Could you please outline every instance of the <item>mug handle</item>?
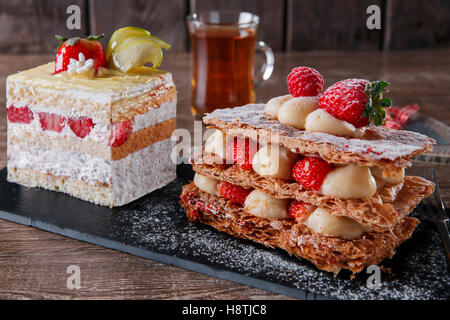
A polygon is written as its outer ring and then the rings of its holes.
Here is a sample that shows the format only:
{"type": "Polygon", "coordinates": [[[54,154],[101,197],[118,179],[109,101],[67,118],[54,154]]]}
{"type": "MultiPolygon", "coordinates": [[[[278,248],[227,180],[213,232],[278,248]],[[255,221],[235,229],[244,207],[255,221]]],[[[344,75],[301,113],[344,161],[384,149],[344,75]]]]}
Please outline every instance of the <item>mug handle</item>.
{"type": "Polygon", "coordinates": [[[271,76],[274,68],[275,58],[274,60],[274,55],[272,50],[265,42],[261,41],[257,41],[255,47],[256,52],[262,52],[265,56],[265,62],[261,67],[259,72],[255,78],[255,88],[259,87],[263,81],[268,80],[271,76]]]}

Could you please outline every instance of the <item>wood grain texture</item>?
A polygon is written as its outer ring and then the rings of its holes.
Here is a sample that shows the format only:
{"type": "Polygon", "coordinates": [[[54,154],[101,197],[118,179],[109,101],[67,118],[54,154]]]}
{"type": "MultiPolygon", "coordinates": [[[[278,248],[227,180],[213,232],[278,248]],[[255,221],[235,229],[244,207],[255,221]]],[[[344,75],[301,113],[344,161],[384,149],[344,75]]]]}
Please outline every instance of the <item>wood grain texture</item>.
{"type": "Polygon", "coordinates": [[[413,0],[406,1],[402,0],[387,0],[386,5],[386,10],[388,13],[386,21],[386,32],[384,42],[384,50],[398,50],[413,49],[436,48],[450,48],[450,1],[446,0],[429,0],[427,1],[413,0]]]}
{"type": "MultiPolygon", "coordinates": [[[[122,299],[128,298],[151,299],[283,299],[287,297],[204,275],[63,237],[36,229],[0,220],[0,299],[39,299],[48,298],[71,299],[101,298],[122,299]],[[68,290],[66,286],[66,267],[73,263],[81,268],[81,290],[68,290]]],[[[423,113],[450,125],[450,111],[447,107],[450,103],[450,51],[398,52],[388,53],[366,52],[302,52],[282,53],[276,54],[276,66],[273,77],[256,90],[257,102],[264,102],[274,96],[287,93],[285,78],[291,69],[299,64],[315,66],[325,78],[325,87],[339,80],[351,77],[363,77],[371,80],[386,79],[391,83],[389,95],[397,106],[418,101],[423,113]]],[[[164,59],[162,67],[173,73],[178,92],[177,126],[192,131],[193,119],[189,109],[190,79],[190,54],[169,52],[164,59]]],[[[5,105],[5,79],[7,75],[51,60],[53,55],[0,55],[0,104],[5,105]]],[[[450,166],[436,165],[437,175],[445,205],[450,208],[450,166]]],[[[0,168],[6,164],[6,108],[0,108],[0,168]]]]}
{"type": "Polygon", "coordinates": [[[109,38],[116,29],[130,25],[144,28],[149,30],[152,34],[161,38],[170,43],[172,47],[169,51],[186,51],[187,47],[188,35],[185,20],[187,13],[187,0],[166,0],[162,1],[154,0],[89,0],[91,34],[105,34],[105,39],[101,41],[105,47],[109,38]]]}
{"type": "Polygon", "coordinates": [[[313,0],[288,0],[287,13],[287,42],[286,47],[288,51],[303,50],[351,50],[362,51],[367,50],[378,51],[380,47],[382,36],[382,30],[369,30],[366,26],[366,20],[368,16],[366,13],[366,8],[373,4],[381,6],[381,0],[344,0],[340,1],[328,0],[317,1],[313,0]]]}
{"type": "Polygon", "coordinates": [[[55,33],[68,37],[86,33],[86,0],[23,0],[19,1],[0,1],[0,53],[34,53],[55,52],[58,42],[54,37],[55,33]],[[68,16],[66,12],[67,7],[72,4],[80,6],[81,12],[81,30],[68,30],[66,26],[66,20],[68,16]]]}
{"type": "Polygon", "coordinates": [[[275,51],[280,51],[284,49],[284,39],[285,11],[285,0],[273,1],[275,0],[248,0],[244,1],[238,0],[229,0],[225,1],[221,0],[191,0],[191,12],[214,11],[230,10],[231,11],[247,11],[256,14],[260,17],[260,25],[258,29],[258,39],[264,41],[275,51]]]}

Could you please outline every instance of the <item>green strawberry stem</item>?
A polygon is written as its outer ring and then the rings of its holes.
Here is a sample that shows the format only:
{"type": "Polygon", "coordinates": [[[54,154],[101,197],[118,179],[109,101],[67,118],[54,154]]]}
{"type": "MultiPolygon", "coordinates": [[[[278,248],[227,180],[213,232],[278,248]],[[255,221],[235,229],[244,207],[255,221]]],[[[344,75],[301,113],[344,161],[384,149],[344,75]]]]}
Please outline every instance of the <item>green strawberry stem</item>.
{"type": "Polygon", "coordinates": [[[55,35],[55,37],[60,43],[58,47],[57,48],[57,52],[61,46],[65,43],[66,43],[66,46],[72,46],[76,44],[79,40],[84,39],[92,41],[97,41],[104,37],[104,34],[100,34],[102,35],[92,35],[81,37],[74,37],[69,39],[59,35],[55,35]]]}
{"type": "Polygon", "coordinates": [[[392,106],[392,101],[388,98],[383,96],[383,92],[390,83],[383,81],[375,81],[366,85],[365,92],[368,97],[365,107],[365,109],[362,114],[362,117],[369,116],[369,124],[373,122],[377,126],[382,125],[384,120],[386,116],[386,112],[385,108],[392,106]]]}

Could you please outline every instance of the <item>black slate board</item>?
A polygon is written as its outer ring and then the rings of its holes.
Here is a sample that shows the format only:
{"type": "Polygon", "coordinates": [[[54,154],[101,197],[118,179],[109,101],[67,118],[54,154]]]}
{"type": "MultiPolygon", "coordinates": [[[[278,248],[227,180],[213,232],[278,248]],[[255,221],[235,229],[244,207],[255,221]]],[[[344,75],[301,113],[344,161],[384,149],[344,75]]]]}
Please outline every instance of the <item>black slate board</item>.
{"type": "Polygon", "coordinates": [[[234,238],[204,225],[189,223],[182,208],[178,204],[181,188],[193,175],[189,165],[179,165],[178,170],[178,179],[167,186],[127,206],[112,209],[94,205],[60,193],[32,188],[26,188],[6,181],[6,169],[0,170],[0,218],[31,226],[73,238],[217,277],[302,299],[450,299],[450,280],[447,261],[439,236],[432,226],[424,222],[416,230],[412,238],[401,246],[393,260],[385,261],[382,266],[392,268],[391,274],[382,274],[382,285],[380,289],[367,289],[366,284],[368,276],[364,271],[353,280],[349,280],[349,273],[342,272],[335,278],[329,273],[317,270],[310,262],[295,259],[283,251],[270,249],[252,242],[234,238]]]}

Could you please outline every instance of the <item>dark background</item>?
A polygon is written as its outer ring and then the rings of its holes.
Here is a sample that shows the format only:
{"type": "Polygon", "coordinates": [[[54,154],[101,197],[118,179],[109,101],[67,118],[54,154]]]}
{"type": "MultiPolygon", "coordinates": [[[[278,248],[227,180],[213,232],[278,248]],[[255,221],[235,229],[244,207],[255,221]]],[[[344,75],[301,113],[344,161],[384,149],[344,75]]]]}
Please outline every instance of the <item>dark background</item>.
{"type": "Polygon", "coordinates": [[[244,10],[258,14],[261,18],[261,25],[259,31],[259,39],[265,41],[276,51],[338,50],[349,51],[378,51],[432,49],[450,48],[450,0],[276,0],[0,0],[0,53],[47,53],[55,50],[57,44],[53,34],[72,35],[104,33],[107,39],[116,28],[129,25],[144,27],[172,44],[172,51],[182,52],[189,50],[189,43],[185,20],[187,14],[194,11],[219,10],[244,10]],[[82,31],[68,31],[66,27],[66,8],[71,4],[80,5],[82,12],[82,31]],[[366,8],[372,4],[378,4],[382,11],[382,30],[367,30],[366,25],[366,8]]]}

